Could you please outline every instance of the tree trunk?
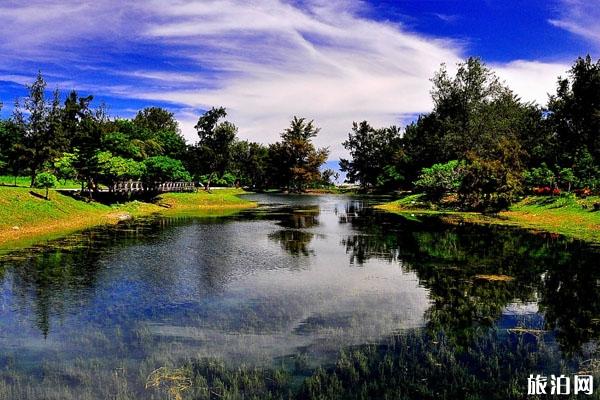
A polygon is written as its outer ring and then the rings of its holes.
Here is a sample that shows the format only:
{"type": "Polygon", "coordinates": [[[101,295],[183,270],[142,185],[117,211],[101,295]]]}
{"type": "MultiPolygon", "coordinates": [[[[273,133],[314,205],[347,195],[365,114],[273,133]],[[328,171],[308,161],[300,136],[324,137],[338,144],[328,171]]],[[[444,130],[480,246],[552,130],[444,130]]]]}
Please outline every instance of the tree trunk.
{"type": "Polygon", "coordinates": [[[47,186],[46,191],[46,195],[45,197],[47,201],[49,199],[48,194],[49,196],[49,189],[47,186]]]}

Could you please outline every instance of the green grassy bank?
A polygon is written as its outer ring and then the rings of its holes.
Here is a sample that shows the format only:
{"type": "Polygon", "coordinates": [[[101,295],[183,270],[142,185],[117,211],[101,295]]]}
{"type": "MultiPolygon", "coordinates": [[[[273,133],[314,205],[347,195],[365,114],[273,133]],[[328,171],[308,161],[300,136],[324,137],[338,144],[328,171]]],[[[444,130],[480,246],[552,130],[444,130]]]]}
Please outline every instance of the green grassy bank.
{"type": "Polygon", "coordinates": [[[166,193],[161,195],[151,203],[136,201],[113,205],[78,200],[53,190],[50,191],[49,200],[43,198],[44,190],[34,190],[18,187],[0,187],[0,250],[26,246],[41,241],[61,236],[71,232],[98,225],[116,223],[121,220],[158,213],[173,215],[181,214],[202,216],[207,215],[219,215],[245,208],[254,207],[255,203],[241,199],[238,195],[245,192],[235,189],[214,190],[211,194],[203,191],[195,193],[166,193]]]}
{"type": "Polygon", "coordinates": [[[479,213],[453,211],[441,205],[427,202],[422,195],[409,195],[395,201],[377,206],[377,208],[390,212],[402,214],[435,214],[442,215],[447,222],[465,222],[485,224],[511,225],[530,229],[541,230],[591,242],[600,243],[600,211],[594,211],[594,203],[600,202],[600,197],[592,196],[585,199],[578,199],[571,196],[562,197],[538,196],[529,196],[512,205],[509,210],[501,212],[495,215],[486,215],[479,213]]]}

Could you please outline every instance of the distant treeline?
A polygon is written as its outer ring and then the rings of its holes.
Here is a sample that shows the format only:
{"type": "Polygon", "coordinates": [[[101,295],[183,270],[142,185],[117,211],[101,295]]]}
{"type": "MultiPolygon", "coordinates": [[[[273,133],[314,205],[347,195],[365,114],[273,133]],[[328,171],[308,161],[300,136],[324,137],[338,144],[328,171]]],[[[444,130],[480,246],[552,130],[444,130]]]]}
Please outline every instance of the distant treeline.
{"type": "MultiPolygon", "coordinates": [[[[340,160],[340,167],[347,175],[346,182],[358,184],[365,191],[419,190],[436,201],[450,194],[461,207],[474,209],[503,208],[527,191],[544,194],[576,191],[584,196],[600,189],[600,61],[595,63],[588,57],[577,59],[566,78],[558,78],[557,89],[544,107],[519,99],[479,58],[470,58],[459,64],[455,75],[451,76],[443,65],[432,79],[433,110],[402,129],[395,127],[373,128],[367,121],[355,122],[344,145],[351,158],[340,160]]],[[[46,85],[40,74],[31,86],[22,106],[18,100],[11,118],[0,122],[0,171],[12,175],[29,174],[33,186],[40,171],[51,173],[61,179],[77,179],[90,189],[120,180],[140,179],[152,182],[170,180],[195,180],[207,184],[231,185],[237,184],[257,189],[277,188],[295,191],[330,185],[335,173],[331,170],[320,171],[328,155],[328,149],[316,149],[312,142],[319,130],[312,121],[295,117],[276,143],[267,145],[236,139],[237,128],[226,119],[225,108],[213,108],[200,117],[196,126],[198,141],[191,146],[185,143],[173,114],[164,109],[153,107],[142,110],[132,119],[110,119],[102,106],[91,109],[92,97],[80,97],[72,91],[62,103],[58,91],[50,101],[44,97],[46,85]]]]}
{"type": "Polygon", "coordinates": [[[281,140],[268,146],[238,139],[236,126],[225,120],[227,114],[224,108],[213,108],[200,116],[195,127],[199,140],[193,145],[186,144],[173,114],[163,108],[151,107],[140,110],[133,119],[109,118],[104,105],[92,109],[92,96],[82,97],[74,91],[70,92],[63,103],[59,92],[55,91],[50,99],[46,98],[46,83],[39,73],[23,102],[17,99],[12,116],[5,120],[0,120],[0,173],[17,176],[26,175],[31,176],[31,186],[52,187],[58,179],[80,181],[82,188],[92,193],[102,185],[110,187],[121,181],[142,180],[148,188],[167,181],[195,181],[209,188],[211,184],[248,186],[254,189],[277,188],[299,192],[309,187],[328,186],[334,174],[332,170],[320,171],[328,156],[328,149],[316,149],[311,140],[320,132],[312,121],[295,117],[281,135],[281,140]]]}

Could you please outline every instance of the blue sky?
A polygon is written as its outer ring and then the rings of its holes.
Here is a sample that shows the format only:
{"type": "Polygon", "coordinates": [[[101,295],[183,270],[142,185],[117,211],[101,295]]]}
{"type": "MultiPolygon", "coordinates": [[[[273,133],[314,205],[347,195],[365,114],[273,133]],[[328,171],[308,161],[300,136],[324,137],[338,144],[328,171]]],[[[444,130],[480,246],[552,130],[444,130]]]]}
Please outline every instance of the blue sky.
{"type": "Polygon", "coordinates": [[[97,103],[106,101],[113,116],[131,117],[140,107],[161,105],[175,112],[187,139],[194,141],[193,125],[204,108],[221,105],[227,107],[243,138],[264,142],[274,142],[294,114],[312,118],[323,128],[316,144],[330,147],[332,161],[346,154],[341,145],[353,121],[367,119],[375,125],[403,124],[431,108],[429,79],[443,61],[450,68],[469,55],[481,56],[523,99],[545,103],[548,93],[553,91],[558,74],[564,74],[575,57],[589,53],[599,58],[600,38],[600,0],[560,0],[385,0],[381,1],[317,0],[290,1],[278,0],[103,0],[71,2],[51,0],[10,1],[0,2],[0,98],[5,104],[3,114],[7,117],[15,97],[25,95],[24,84],[30,82],[39,69],[49,81],[49,88],[95,95],[97,103]]]}

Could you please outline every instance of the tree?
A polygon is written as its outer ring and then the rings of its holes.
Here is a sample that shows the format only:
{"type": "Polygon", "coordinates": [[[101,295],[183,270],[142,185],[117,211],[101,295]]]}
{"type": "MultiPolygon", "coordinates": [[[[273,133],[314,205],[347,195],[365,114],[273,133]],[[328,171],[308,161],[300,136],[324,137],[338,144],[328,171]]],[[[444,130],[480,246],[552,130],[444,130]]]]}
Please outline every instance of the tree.
{"type": "Polygon", "coordinates": [[[228,115],[224,107],[215,108],[214,107],[201,116],[195,126],[199,137],[199,141],[191,150],[192,155],[190,160],[188,160],[188,164],[191,169],[197,176],[202,175],[209,176],[205,183],[206,190],[210,189],[210,184],[212,179],[220,177],[225,173],[231,160],[231,147],[235,139],[237,132],[235,125],[227,121],[220,121],[228,115]]]}
{"type": "Polygon", "coordinates": [[[165,155],[174,158],[182,158],[186,150],[186,144],[185,140],[181,134],[178,123],[174,117],[173,113],[159,107],[147,107],[137,113],[127,136],[138,141],[138,147],[146,153],[146,156],[161,155],[165,155]]]}
{"type": "Polygon", "coordinates": [[[490,150],[494,152],[488,157],[481,157],[474,152],[467,155],[467,163],[464,170],[464,175],[458,192],[460,201],[465,208],[481,210],[498,210],[507,208],[522,191],[523,159],[523,152],[517,140],[502,139],[490,150]]]}
{"type": "Polygon", "coordinates": [[[90,108],[90,104],[93,99],[93,96],[80,97],[76,91],[71,91],[65,101],[62,125],[66,137],[70,138],[72,152],[77,155],[72,163],[82,184],[82,192],[86,184],[90,197],[92,190],[98,190],[95,181],[98,171],[98,161],[96,157],[102,146],[102,138],[104,126],[107,124],[107,118],[103,108],[101,107],[94,111],[90,108]]]}
{"type": "Polygon", "coordinates": [[[571,189],[576,182],[576,178],[572,168],[560,168],[558,171],[558,180],[560,184],[564,187],[566,186],[567,190],[567,192],[571,192],[571,189]]]}
{"type": "Polygon", "coordinates": [[[545,186],[550,187],[554,187],[556,181],[556,177],[554,172],[543,162],[539,167],[535,167],[523,172],[524,183],[530,187],[545,186]]]}
{"type": "Polygon", "coordinates": [[[578,58],[570,70],[568,78],[559,78],[556,95],[551,96],[548,104],[549,120],[557,140],[559,152],[558,158],[561,166],[570,166],[579,152],[586,151],[591,155],[595,165],[600,165],[600,60],[594,63],[589,55],[584,58],[578,58]]]}
{"type": "Polygon", "coordinates": [[[97,154],[96,157],[98,164],[98,180],[99,182],[107,185],[111,189],[118,181],[133,180],[141,179],[145,172],[145,165],[132,159],[125,158],[118,156],[113,156],[109,151],[102,151],[97,154]]]}
{"type": "Polygon", "coordinates": [[[77,179],[77,171],[74,165],[77,159],[77,153],[70,153],[66,152],[59,158],[54,161],[53,165],[56,175],[58,179],[62,179],[65,183],[69,179],[77,179]]]}
{"type": "Polygon", "coordinates": [[[175,119],[173,113],[159,107],[147,107],[137,113],[133,121],[133,123],[137,128],[151,132],[158,132],[165,131],[179,133],[179,128],[178,123],[175,119]]]}
{"type": "Polygon", "coordinates": [[[348,134],[348,139],[343,144],[344,148],[350,152],[351,160],[340,159],[340,170],[346,173],[346,181],[350,183],[359,183],[362,189],[366,189],[378,187],[390,190],[402,182],[403,176],[399,170],[398,165],[404,158],[401,136],[398,128],[394,126],[388,128],[376,129],[370,126],[366,120],[359,123],[353,122],[352,132],[348,134]]]}
{"type": "Polygon", "coordinates": [[[271,145],[269,149],[270,153],[270,168],[272,176],[281,171],[276,179],[279,186],[294,191],[303,191],[307,185],[313,182],[319,181],[321,177],[320,167],[324,164],[327,159],[329,152],[327,148],[316,149],[312,142],[320,130],[314,125],[314,121],[308,121],[304,118],[299,118],[295,116],[292,120],[290,126],[281,135],[282,141],[271,145]]]}
{"type": "MultiPolygon", "coordinates": [[[[18,174],[22,160],[22,141],[23,134],[19,131],[19,127],[15,124],[13,120],[9,119],[10,120],[0,120],[0,172],[7,172],[16,175],[18,174]]],[[[0,103],[0,112],[2,108],[2,103],[0,103]]]]}
{"type": "Polygon", "coordinates": [[[264,189],[267,185],[267,172],[269,155],[269,151],[267,147],[255,142],[243,141],[238,140],[233,143],[231,151],[232,158],[229,170],[235,175],[241,186],[248,186],[257,189],[264,189]]]}
{"type": "Polygon", "coordinates": [[[151,188],[162,182],[177,181],[191,181],[191,177],[188,171],[184,167],[181,161],[165,156],[155,156],[142,161],[145,168],[144,178],[147,187],[151,188]]]}
{"type": "Polygon", "coordinates": [[[45,189],[45,199],[48,200],[49,198],[49,189],[57,186],[58,182],[56,176],[48,172],[43,172],[36,175],[35,180],[36,187],[45,189]]]}
{"type": "Polygon", "coordinates": [[[418,117],[417,121],[410,124],[406,127],[402,140],[402,144],[405,155],[406,162],[405,169],[405,179],[410,182],[416,180],[422,169],[439,162],[445,162],[451,159],[444,152],[442,145],[444,134],[440,121],[435,113],[430,113],[418,117]]]}
{"type": "Polygon", "coordinates": [[[588,150],[585,147],[578,150],[575,154],[574,159],[573,170],[580,188],[584,188],[597,189],[600,185],[600,169],[594,161],[592,156],[588,150]]]}
{"type": "Polygon", "coordinates": [[[19,109],[15,109],[13,120],[19,125],[18,131],[23,133],[22,143],[31,178],[31,186],[35,187],[35,181],[38,170],[58,155],[65,147],[64,137],[61,124],[62,114],[59,93],[55,90],[52,102],[48,103],[45,96],[46,82],[39,72],[36,79],[28,88],[29,93],[24,104],[26,115],[19,109]]]}
{"type": "Polygon", "coordinates": [[[456,76],[450,76],[444,66],[433,78],[432,98],[434,103],[434,110],[407,127],[402,143],[408,160],[405,166],[406,176],[413,177],[417,166],[422,166],[425,159],[431,163],[444,163],[452,160],[465,161],[465,176],[461,185],[459,198],[467,208],[501,208],[507,206],[520,191],[522,184],[522,172],[528,164],[552,160],[552,152],[546,150],[554,145],[539,108],[531,103],[523,103],[509,88],[499,81],[496,75],[477,58],[470,58],[458,65],[456,76]]]}

